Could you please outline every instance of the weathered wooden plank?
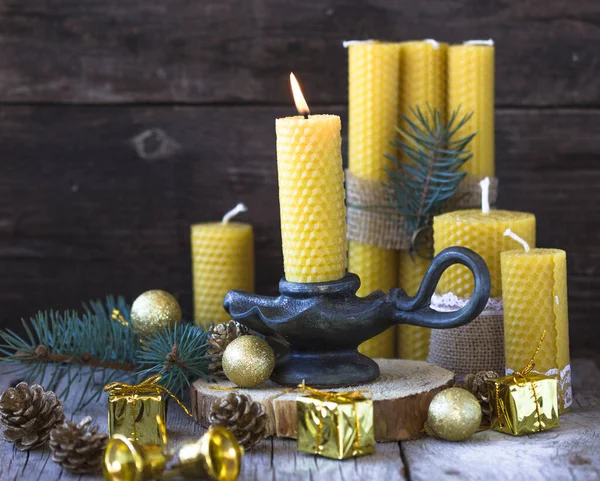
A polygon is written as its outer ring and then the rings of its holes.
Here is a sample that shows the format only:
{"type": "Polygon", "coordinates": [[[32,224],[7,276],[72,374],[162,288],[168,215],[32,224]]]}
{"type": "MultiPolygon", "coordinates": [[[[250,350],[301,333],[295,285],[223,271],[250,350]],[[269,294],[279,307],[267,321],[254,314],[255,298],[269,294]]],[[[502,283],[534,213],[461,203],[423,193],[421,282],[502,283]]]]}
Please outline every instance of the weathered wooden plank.
{"type": "Polygon", "coordinates": [[[524,480],[571,479],[594,480],[600,478],[600,446],[597,441],[600,434],[600,391],[598,387],[600,371],[594,363],[574,361],[573,365],[575,401],[572,412],[561,416],[561,426],[554,430],[521,437],[514,437],[491,431],[482,432],[461,443],[454,443],[431,439],[416,440],[402,443],[402,449],[408,464],[410,479],[416,481],[455,479],[466,480],[524,480]]]}
{"type": "MultiPolygon", "coordinates": [[[[165,288],[178,296],[188,317],[191,313],[191,278],[188,232],[190,223],[218,219],[239,200],[247,203],[251,211],[243,217],[255,226],[257,249],[257,290],[272,294],[282,273],[276,179],[274,117],[290,114],[294,108],[260,107],[148,107],[6,106],[0,109],[0,147],[3,157],[0,185],[0,283],[1,323],[8,327],[39,309],[77,307],[80,301],[110,293],[132,297],[149,288],[165,288]]],[[[499,110],[497,117],[497,158],[501,207],[531,211],[538,216],[538,245],[564,248],[568,251],[572,352],[594,352],[600,327],[593,319],[600,305],[597,295],[600,284],[600,190],[600,148],[595,127],[600,119],[600,110],[516,110],[499,110]]],[[[337,107],[319,108],[313,110],[342,114],[345,122],[345,110],[337,107]]]]}
{"type": "Polygon", "coordinates": [[[408,0],[379,0],[362,4],[348,0],[312,0],[296,3],[267,0],[215,0],[196,2],[185,0],[147,0],[143,2],[116,0],[28,0],[2,0],[0,34],[0,100],[12,102],[135,102],[139,101],[288,103],[289,99],[288,72],[294,70],[303,82],[310,101],[329,103],[346,102],[346,54],[341,45],[342,40],[375,38],[405,40],[433,37],[455,43],[466,39],[495,37],[497,44],[497,97],[500,105],[600,105],[600,90],[595,78],[600,55],[595,46],[600,38],[598,9],[594,0],[580,0],[567,2],[535,0],[485,2],[470,0],[415,2],[408,0]]]}

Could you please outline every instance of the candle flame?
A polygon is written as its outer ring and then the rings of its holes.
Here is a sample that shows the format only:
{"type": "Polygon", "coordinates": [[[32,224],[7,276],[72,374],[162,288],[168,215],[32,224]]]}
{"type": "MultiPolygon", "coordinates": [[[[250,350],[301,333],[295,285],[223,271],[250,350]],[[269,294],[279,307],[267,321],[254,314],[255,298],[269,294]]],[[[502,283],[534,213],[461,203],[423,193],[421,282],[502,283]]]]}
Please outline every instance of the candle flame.
{"type": "Polygon", "coordinates": [[[299,84],[294,74],[290,72],[290,81],[293,95],[295,103],[297,109],[300,114],[306,117],[310,114],[310,110],[304,97],[299,84]]]}

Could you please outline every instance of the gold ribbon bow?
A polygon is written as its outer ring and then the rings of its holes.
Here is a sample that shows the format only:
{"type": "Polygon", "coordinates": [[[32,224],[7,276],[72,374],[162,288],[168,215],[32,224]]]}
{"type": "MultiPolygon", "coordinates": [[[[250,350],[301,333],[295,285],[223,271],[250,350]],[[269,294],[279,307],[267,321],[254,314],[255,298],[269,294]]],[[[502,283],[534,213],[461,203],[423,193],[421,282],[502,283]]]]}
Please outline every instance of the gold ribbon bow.
{"type": "MultiPolygon", "coordinates": [[[[136,385],[132,385],[121,382],[113,382],[109,383],[104,387],[104,391],[109,391],[113,394],[125,396],[134,396],[139,393],[148,388],[152,388],[165,393],[171,397],[184,411],[188,416],[192,417],[192,415],[182,402],[168,389],[161,385],[157,384],[162,378],[162,374],[156,374],[136,385]]],[[[135,408],[135,397],[133,397],[133,403],[135,408]]]]}
{"type": "MultiPolygon", "coordinates": [[[[372,392],[368,390],[360,390],[340,392],[323,391],[307,386],[304,381],[297,386],[301,393],[317,398],[323,402],[331,401],[332,402],[349,402],[353,403],[354,410],[355,426],[356,435],[355,436],[354,447],[356,452],[360,452],[360,422],[357,409],[356,408],[356,402],[365,400],[370,398],[365,397],[364,394],[365,393],[372,397],[372,392]]],[[[316,442],[317,450],[319,450],[321,446],[321,438],[322,422],[319,422],[317,429],[317,437],[316,442]]]]}
{"type": "MultiPolygon", "coordinates": [[[[536,350],[524,368],[513,373],[513,379],[516,385],[520,387],[524,386],[529,382],[532,390],[535,403],[539,429],[537,430],[542,431],[542,426],[540,408],[537,394],[535,388],[535,382],[527,379],[527,375],[532,371],[535,366],[535,359],[540,350],[546,335],[547,331],[544,330],[538,343],[536,350]]],[[[499,383],[495,383],[496,399],[496,410],[498,414],[498,421],[501,427],[504,425],[500,415],[501,411],[499,392],[499,383]]]]}

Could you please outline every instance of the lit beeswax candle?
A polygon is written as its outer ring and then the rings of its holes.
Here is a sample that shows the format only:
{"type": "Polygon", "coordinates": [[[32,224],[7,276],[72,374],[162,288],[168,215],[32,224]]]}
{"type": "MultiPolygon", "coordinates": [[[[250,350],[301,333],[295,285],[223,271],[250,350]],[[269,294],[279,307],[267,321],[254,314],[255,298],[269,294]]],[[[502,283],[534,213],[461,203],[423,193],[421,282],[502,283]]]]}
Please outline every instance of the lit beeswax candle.
{"type": "Polygon", "coordinates": [[[565,412],[570,408],[572,401],[569,347],[566,251],[555,249],[531,249],[525,241],[508,229],[506,235],[521,243],[525,249],[508,251],[501,254],[501,264],[504,310],[505,353],[507,372],[519,371],[529,360],[532,348],[538,341],[542,332],[546,331],[546,337],[535,359],[535,371],[558,376],[559,412],[565,412]]]}
{"type": "Polygon", "coordinates": [[[192,268],[193,272],[194,302],[194,317],[197,324],[206,326],[212,322],[223,322],[229,320],[229,316],[222,306],[223,300],[229,290],[236,289],[253,292],[254,288],[254,243],[252,226],[246,223],[230,222],[233,217],[239,213],[247,210],[243,204],[239,204],[224,216],[222,222],[196,224],[191,226],[192,268]]]}
{"type": "Polygon", "coordinates": [[[453,45],[448,48],[448,99],[447,112],[450,113],[460,107],[463,114],[473,112],[472,119],[456,134],[458,139],[477,131],[477,134],[471,142],[470,147],[473,156],[462,168],[472,176],[481,178],[487,176],[493,177],[495,173],[494,145],[494,47],[492,39],[487,41],[469,41],[462,45],[453,45]]]}
{"type": "MultiPolygon", "coordinates": [[[[446,96],[447,44],[428,39],[423,41],[400,42],[399,112],[411,119],[414,118],[411,109],[419,108],[425,116],[429,117],[429,107],[432,111],[439,110],[445,118],[446,108],[446,96]]],[[[398,325],[397,330],[397,353],[399,358],[419,360],[427,359],[429,347],[430,329],[406,325],[398,325]]],[[[400,251],[399,256],[399,285],[410,295],[415,295],[431,261],[415,255],[411,257],[408,251],[400,251]]],[[[400,119],[400,124],[405,123],[400,119]]]]}
{"type": "Polygon", "coordinates": [[[309,111],[293,73],[291,79],[294,96],[300,116],[276,119],[278,177],[281,223],[285,276],[289,282],[310,283],[336,280],[344,277],[347,262],[344,178],[341,153],[341,119],[335,115],[309,115],[309,111]]]}
{"type": "MultiPolygon", "coordinates": [[[[399,44],[370,41],[364,42],[350,42],[348,46],[349,68],[349,171],[359,177],[370,180],[385,181],[388,177],[383,169],[391,163],[384,157],[391,151],[390,143],[393,139],[398,121],[399,97],[399,65],[400,53],[399,44]]],[[[397,286],[397,251],[349,241],[349,271],[358,275],[362,279],[358,295],[365,296],[376,290],[386,291],[397,286]]],[[[392,328],[361,345],[360,351],[371,357],[394,357],[395,331],[392,328]]]]}
{"type": "MultiPolygon", "coordinates": [[[[534,214],[513,211],[499,210],[490,210],[488,198],[489,178],[482,182],[482,210],[473,209],[456,211],[434,217],[434,250],[436,254],[449,246],[462,246],[472,249],[483,257],[490,271],[491,285],[491,298],[502,298],[502,289],[500,259],[501,252],[513,249],[513,241],[502,234],[509,228],[527,241],[529,245],[535,246],[535,233],[536,223],[534,214]]],[[[473,277],[469,270],[462,266],[453,266],[445,271],[438,284],[437,293],[442,294],[451,292],[460,297],[470,297],[473,290],[473,277]]]]}

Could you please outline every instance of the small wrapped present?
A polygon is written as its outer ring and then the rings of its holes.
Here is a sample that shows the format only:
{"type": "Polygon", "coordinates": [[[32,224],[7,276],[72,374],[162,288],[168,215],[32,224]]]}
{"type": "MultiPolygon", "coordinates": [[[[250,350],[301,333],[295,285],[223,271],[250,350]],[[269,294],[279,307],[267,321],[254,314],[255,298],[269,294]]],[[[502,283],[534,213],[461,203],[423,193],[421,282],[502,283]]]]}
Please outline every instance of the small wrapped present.
{"type": "Polygon", "coordinates": [[[110,437],[116,434],[122,435],[140,444],[165,445],[167,441],[165,428],[166,424],[166,395],[173,397],[186,413],[191,416],[187,409],[168,389],[156,383],[163,377],[157,374],[136,385],[131,385],[119,382],[113,382],[106,385],[104,390],[109,392],[108,405],[108,433],[110,437]]]}
{"type": "Polygon", "coordinates": [[[372,400],[365,397],[361,391],[345,392],[324,392],[306,386],[302,384],[299,389],[308,396],[299,397],[296,402],[298,425],[298,436],[297,447],[299,451],[323,456],[335,459],[342,459],[374,453],[375,449],[373,408],[372,400]]]}
{"type": "Polygon", "coordinates": [[[559,426],[557,382],[556,378],[531,372],[535,364],[534,360],[545,336],[545,331],[534,355],[523,370],[500,378],[493,378],[488,380],[488,390],[491,413],[491,428],[498,431],[517,436],[547,430],[559,426]]]}

